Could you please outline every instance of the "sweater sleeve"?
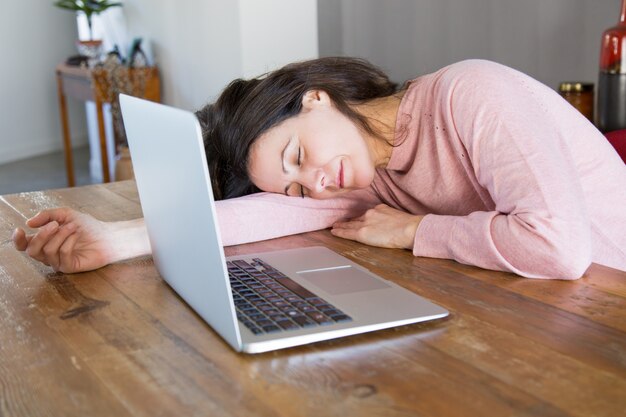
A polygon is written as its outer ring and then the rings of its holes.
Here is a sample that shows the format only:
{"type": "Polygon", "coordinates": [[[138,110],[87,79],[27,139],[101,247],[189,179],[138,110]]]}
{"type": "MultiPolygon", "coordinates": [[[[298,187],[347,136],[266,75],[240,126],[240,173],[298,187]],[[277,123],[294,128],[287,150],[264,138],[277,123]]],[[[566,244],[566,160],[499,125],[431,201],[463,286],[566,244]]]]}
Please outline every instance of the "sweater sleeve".
{"type": "Polygon", "coordinates": [[[417,230],[413,251],[416,256],[447,258],[489,269],[507,271],[531,278],[577,279],[581,277],[591,262],[591,232],[581,182],[567,145],[568,135],[588,133],[593,127],[555,93],[535,80],[509,68],[485,61],[471,61],[463,69],[463,74],[450,74],[449,113],[459,138],[466,150],[478,183],[488,191],[495,205],[495,211],[475,212],[465,216],[426,215],[417,230]]]}
{"type": "Polygon", "coordinates": [[[356,217],[380,202],[372,188],[362,190],[352,191],[336,198],[319,200],[309,198],[291,197],[279,194],[265,192],[232,199],[217,201],[216,207],[223,244],[227,246],[252,242],[328,228],[337,221],[356,217]]]}

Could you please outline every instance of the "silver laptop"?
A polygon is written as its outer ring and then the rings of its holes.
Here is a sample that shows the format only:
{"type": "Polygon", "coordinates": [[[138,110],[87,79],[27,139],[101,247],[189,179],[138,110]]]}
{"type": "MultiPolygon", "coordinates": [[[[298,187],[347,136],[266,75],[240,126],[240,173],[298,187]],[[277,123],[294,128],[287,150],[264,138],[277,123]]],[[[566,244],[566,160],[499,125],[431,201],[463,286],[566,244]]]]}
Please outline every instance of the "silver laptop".
{"type": "Polygon", "coordinates": [[[380,278],[356,263],[324,247],[309,247],[225,258],[199,123],[193,113],[121,94],[120,101],[140,199],[156,267],[168,284],[235,350],[250,353],[257,353],[445,317],[448,311],[393,283],[380,278]]]}

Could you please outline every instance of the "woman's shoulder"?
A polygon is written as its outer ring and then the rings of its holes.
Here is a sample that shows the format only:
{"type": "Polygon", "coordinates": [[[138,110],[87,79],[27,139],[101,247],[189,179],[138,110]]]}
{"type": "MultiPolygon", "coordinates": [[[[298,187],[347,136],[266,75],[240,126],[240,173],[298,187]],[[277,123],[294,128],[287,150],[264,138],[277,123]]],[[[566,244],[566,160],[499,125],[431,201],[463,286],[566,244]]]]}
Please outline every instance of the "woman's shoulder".
{"type": "Polygon", "coordinates": [[[429,94],[436,100],[446,100],[453,104],[482,106],[490,104],[498,106],[504,101],[508,101],[520,94],[526,94],[530,92],[537,95],[543,96],[548,93],[548,88],[536,80],[518,70],[496,62],[482,59],[469,59],[446,66],[424,78],[425,83],[416,83],[428,87],[429,94]]]}
{"type": "Polygon", "coordinates": [[[493,83],[500,84],[509,82],[514,79],[527,76],[520,72],[508,66],[492,61],[481,59],[468,59],[447,66],[436,72],[435,78],[440,83],[450,83],[456,86],[463,85],[491,84],[493,83]]]}
{"type": "Polygon", "coordinates": [[[483,59],[468,59],[451,64],[436,71],[416,78],[407,83],[408,96],[423,94],[431,98],[439,99],[451,99],[455,97],[478,94],[482,96],[489,92],[518,87],[525,83],[532,82],[530,77],[514,69],[499,63],[483,59]]]}
{"type": "Polygon", "coordinates": [[[451,70],[461,71],[465,71],[469,70],[479,72],[487,72],[500,70],[504,69],[507,70],[511,70],[511,68],[507,66],[497,62],[485,59],[467,59],[451,64],[443,68],[447,68],[451,70]]]}

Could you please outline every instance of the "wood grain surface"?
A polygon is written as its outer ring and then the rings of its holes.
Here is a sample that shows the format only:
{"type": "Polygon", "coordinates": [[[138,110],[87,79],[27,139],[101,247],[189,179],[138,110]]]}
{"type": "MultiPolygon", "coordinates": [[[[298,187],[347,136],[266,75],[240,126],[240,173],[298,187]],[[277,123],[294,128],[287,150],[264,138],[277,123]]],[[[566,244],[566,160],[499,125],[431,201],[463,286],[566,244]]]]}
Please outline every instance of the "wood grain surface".
{"type": "Polygon", "coordinates": [[[374,248],[333,237],[327,230],[227,248],[227,255],[323,244],[390,280],[447,308],[452,314],[446,319],[257,355],[237,354],[163,282],[149,257],[130,260],[87,273],[62,275],[16,251],[10,241],[11,230],[42,209],[67,205],[107,221],[130,219],[142,216],[134,181],[0,196],[0,416],[484,416],[626,416],[626,273],[594,264],[580,280],[572,282],[522,279],[514,275],[480,269],[445,260],[412,257],[409,251],[374,248]]]}

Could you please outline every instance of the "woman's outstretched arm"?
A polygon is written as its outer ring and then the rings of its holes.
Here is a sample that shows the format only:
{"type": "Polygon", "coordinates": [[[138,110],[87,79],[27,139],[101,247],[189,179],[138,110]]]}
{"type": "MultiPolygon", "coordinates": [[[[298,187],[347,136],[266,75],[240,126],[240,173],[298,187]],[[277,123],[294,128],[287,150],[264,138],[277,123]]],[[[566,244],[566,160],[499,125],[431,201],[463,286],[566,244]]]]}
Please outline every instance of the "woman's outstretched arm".
{"type": "MultiPolygon", "coordinates": [[[[148,254],[151,250],[147,231],[143,219],[114,222],[104,222],[69,208],[59,208],[42,211],[28,221],[27,226],[38,230],[30,236],[21,228],[15,230],[12,236],[15,248],[60,272],[73,273],[96,269],[111,263],[148,254]]],[[[377,202],[372,190],[363,190],[338,198],[327,200],[304,199],[267,193],[261,193],[249,196],[216,202],[216,206],[223,244],[227,246],[272,238],[330,227],[335,221],[358,215],[377,202]]]]}
{"type": "Polygon", "coordinates": [[[489,269],[509,271],[526,277],[572,279],[580,278],[591,263],[591,225],[579,169],[591,170],[595,161],[580,169],[580,152],[588,152],[590,162],[598,149],[608,145],[597,130],[554,92],[532,79],[506,67],[482,61],[472,61],[459,68],[459,74],[448,74],[454,87],[450,102],[455,131],[462,142],[480,185],[488,191],[495,205],[493,211],[475,212],[466,216],[425,215],[417,229],[413,251],[415,255],[451,259],[489,269]]]}
{"type": "Polygon", "coordinates": [[[38,229],[36,233],[28,236],[23,229],[19,228],[15,230],[12,237],[15,246],[19,251],[24,251],[33,258],[61,272],[70,273],[93,270],[114,262],[143,255],[150,253],[150,246],[143,219],[115,222],[104,222],[96,219],[91,216],[69,208],[58,208],[43,211],[27,221],[27,226],[38,229]]]}

